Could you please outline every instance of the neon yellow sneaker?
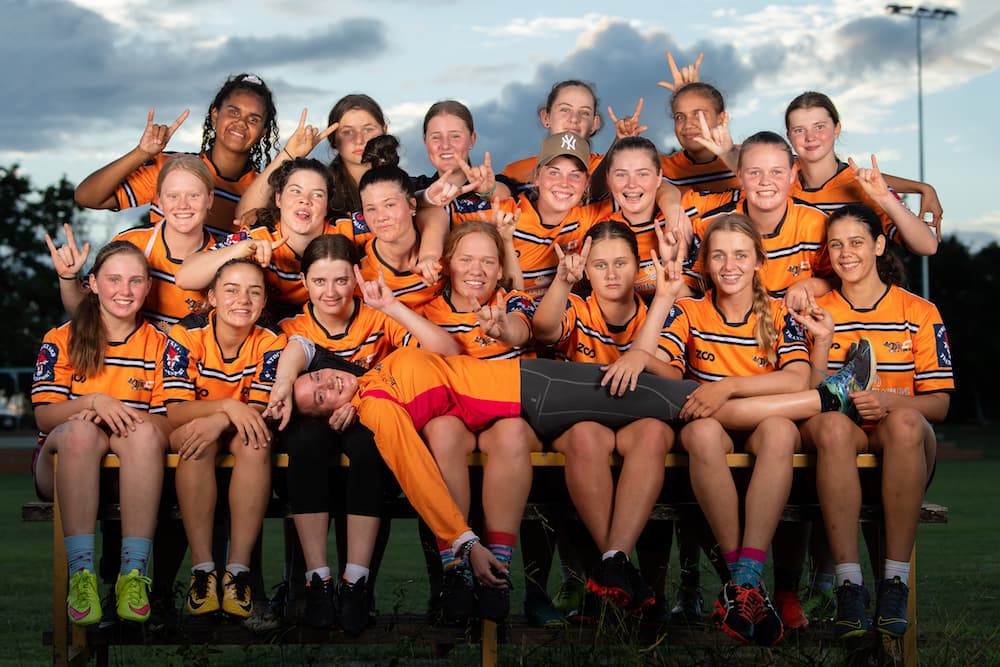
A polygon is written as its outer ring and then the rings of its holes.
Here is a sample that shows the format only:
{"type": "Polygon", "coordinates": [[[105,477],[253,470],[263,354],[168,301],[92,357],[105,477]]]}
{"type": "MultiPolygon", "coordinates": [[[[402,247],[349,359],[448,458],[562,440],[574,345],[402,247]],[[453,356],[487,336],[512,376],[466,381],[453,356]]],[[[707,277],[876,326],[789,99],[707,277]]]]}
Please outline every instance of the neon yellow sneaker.
{"type": "Polygon", "coordinates": [[[218,611],[220,607],[217,578],[214,571],[208,572],[196,569],[192,574],[186,604],[189,615],[196,616],[207,614],[218,611]]]}
{"type": "Polygon", "coordinates": [[[97,580],[95,574],[87,569],[83,569],[73,574],[70,580],[67,602],[67,612],[70,620],[74,625],[87,626],[99,623],[102,617],[101,603],[97,588],[97,580]]]}
{"type": "Polygon", "coordinates": [[[240,618],[249,618],[253,611],[253,598],[249,572],[244,572],[234,575],[230,572],[226,571],[223,578],[223,592],[222,609],[224,613],[240,618]]]}
{"type": "Polygon", "coordinates": [[[115,593],[117,604],[117,615],[123,620],[142,623],[148,619],[150,614],[150,605],[148,597],[148,591],[151,583],[151,579],[140,574],[138,569],[134,569],[127,574],[119,574],[115,586],[115,593]]]}

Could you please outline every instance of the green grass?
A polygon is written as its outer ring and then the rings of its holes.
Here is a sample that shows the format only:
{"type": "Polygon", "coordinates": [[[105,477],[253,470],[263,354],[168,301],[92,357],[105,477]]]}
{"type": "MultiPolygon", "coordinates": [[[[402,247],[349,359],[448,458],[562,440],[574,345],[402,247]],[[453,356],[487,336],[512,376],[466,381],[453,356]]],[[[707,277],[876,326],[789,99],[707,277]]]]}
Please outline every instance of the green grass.
{"type": "MultiPolygon", "coordinates": [[[[919,528],[917,561],[919,621],[922,638],[921,655],[922,664],[1000,664],[1000,601],[995,583],[1000,581],[1000,542],[996,509],[1000,503],[1000,451],[992,434],[960,429],[944,429],[943,437],[960,442],[961,447],[986,450],[985,461],[941,461],[927,500],[950,507],[949,525],[924,525],[919,528]]],[[[30,476],[7,474],[0,477],[0,525],[4,545],[0,549],[0,665],[42,665],[50,660],[49,650],[41,645],[41,632],[52,626],[51,595],[51,524],[20,522],[19,505],[34,498],[30,476]]],[[[477,659],[475,649],[458,646],[446,659],[434,658],[426,645],[374,648],[333,647],[294,647],[254,646],[191,654],[164,647],[116,649],[111,652],[111,664],[186,664],[239,665],[386,664],[473,664],[477,659]]],[[[379,608],[422,613],[427,602],[427,589],[414,521],[396,521],[379,584],[379,608]]],[[[657,648],[642,654],[636,649],[569,644],[554,648],[504,646],[500,659],[506,664],[691,664],[698,659],[683,648],[657,648]]],[[[281,568],[281,525],[269,520],[265,526],[266,582],[277,583],[281,568]]],[[[800,654],[788,646],[777,653],[781,664],[838,664],[843,654],[815,652],[800,654]]],[[[704,571],[706,596],[710,598],[715,585],[714,574],[704,571]]],[[[515,578],[514,610],[519,613],[522,584],[515,578]]],[[[732,658],[739,663],[751,658],[751,653],[736,653],[732,658]]]]}

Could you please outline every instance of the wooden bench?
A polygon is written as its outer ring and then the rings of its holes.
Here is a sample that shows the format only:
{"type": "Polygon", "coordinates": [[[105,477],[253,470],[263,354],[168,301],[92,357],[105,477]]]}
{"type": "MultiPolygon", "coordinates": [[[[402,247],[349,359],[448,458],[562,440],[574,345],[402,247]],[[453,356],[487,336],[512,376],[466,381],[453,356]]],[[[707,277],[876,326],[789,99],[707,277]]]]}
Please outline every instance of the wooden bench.
{"type": "MultiPolygon", "coordinates": [[[[184,633],[175,636],[153,637],[144,632],[118,633],[113,637],[69,624],[65,610],[68,582],[65,550],[58,506],[53,503],[29,502],[22,506],[22,521],[53,521],[53,630],[42,638],[53,646],[53,665],[85,665],[93,654],[100,664],[107,664],[109,646],[113,644],[226,644],[281,643],[298,644],[339,642],[346,643],[394,643],[405,637],[427,642],[456,643],[468,640],[454,629],[430,627],[421,615],[394,615],[355,640],[340,634],[301,628],[284,628],[279,631],[255,634],[240,626],[225,626],[188,623],[184,633]]],[[[917,665],[916,563],[913,549],[909,582],[909,627],[904,637],[890,648],[890,655],[909,667],[917,665]]],[[[507,641],[528,642],[535,640],[557,642],[561,631],[526,627],[516,616],[506,634],[507,641]]],[[[689,501],[656,504],[649,520],[675,520],[700,513],[697,504],[689,501]]],[[[498,630],[496,624],[483,620],[480,639],[481,665],[496,665],[498,657],[498,630]]],[[[803,502],[788,504],[783,512],[782,521],[807,521],[820,518],[819,506],[810,498],[803,502]]],[[[564,467],[565,459],[561,453],[532,453],[532,466],[540,470],[564,467]]],[[[538,518],[554,509],[564,516],[574,514],[570,508],[543,503],[529,503],[524,515],[526,519],[538,518]]],[[[925,503],[919,520],[923,523],[947,523],[947,507],[925,503]]],[[[815,456],[796,453],[793,461],[797,483],[815,469],[815,456]]],[[[730,469],[749,471],[755,458],[750,454],[738,453],[727,456],[730,469]]],[[[857,469],[877,474],[879,463],[874,454],[857,455],[857,469]]],[[[667,454],[665,468],[686,474],[687,457],[682,454],[667,454]]],[[[863,504],[861,521],[870,522],[881,520],[880,505],[863,504]]],[[[290,515],[287,503],[271,502],[266,518],[282,518],[290,515]]],[[[667,631],[671,641],[690,641],[695,638],[689,630],[672,628],[667,631]]],[[[118,519],[118,504],[105,503],[99,513],[101,519],[110,520],[118,519]]],[[[391,509],[391,517],[416,517],[412,509],[404,501],[391,509]]],[[[120,468],[120,460],[113,454],[107,454],[102,465],[109,470],[120,468]]],[[[476,453],[468,456],[470,466],[482,466],[487,455],[476,453]]],[[[288,468],[288,454],[275,454],[275,468],[288,468]]],[[[233,468],[233,456],[224,454],[217,462],[219,468],[233,468]]],[[[166,468],[177,468],[179,455],[169,453],[165,458],[166,468]]],[[[593,638],[593,632],[574,630],[572,641],[579,642],[582,634],[593,638]]],[[[830,637],[830,631],[811,629],[810,634],[830,637]]],[[[347,457],[341,457],[340,466],[350,465],[347,457]]],[[[171,516],[180,517],[176,509],[171,516]]],[[[612,458],[612,466],[620,462],[612,458]]],[[[714,632],[713,639],[722,635],[714,632]]]]}

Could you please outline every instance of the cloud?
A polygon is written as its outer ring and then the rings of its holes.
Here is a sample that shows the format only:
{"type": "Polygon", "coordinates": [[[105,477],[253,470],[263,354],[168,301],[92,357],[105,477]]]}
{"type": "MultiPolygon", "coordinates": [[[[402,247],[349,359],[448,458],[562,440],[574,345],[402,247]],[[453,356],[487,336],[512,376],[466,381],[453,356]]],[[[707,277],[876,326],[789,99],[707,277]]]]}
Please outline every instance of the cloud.
{"type": "MultiPolygon", "coordinates": [[[[571,17],[537,17],[529,19],[521,18],[515,18],[506,24],[498,26],[474,26],[472,31],[493,35],[500,35],[510,37],[529,38],[544,37],[554,32],[574,32],[585,31],[602,21],[611,20],[624,22],[626,20],[594,13],[589,13],[583,16],[571,17]]],[[[641,23],[636,20],[627,22],[634,27],[639,27],[641,23]]]]}
{"type": "Polygon", "coordinates": [[[325,26],[305,35],[237,36],[219,40],[199,41],[199,36],[150,28],[136,31],[116,23],[94,11],[63,1],[40,2],[17,0],[5,4],[0,29],[0,58],[3,62],[33,64],[5,70],[5,103],[0,111],[0,151],[34,151],[55,146],[67,136],[90,133],[108,118],[136,117],[138,126],[150,106],[167,109],[167,116],[189,106],[198,120],[227,74],[253,69],[266,80],[277,95],[298,88],[278,77],[269,76],[270,69],[293,63],[321,63],[327,69],[381,54],[386,44],[384,24],[374,19],[349,19],[325,26]]]}

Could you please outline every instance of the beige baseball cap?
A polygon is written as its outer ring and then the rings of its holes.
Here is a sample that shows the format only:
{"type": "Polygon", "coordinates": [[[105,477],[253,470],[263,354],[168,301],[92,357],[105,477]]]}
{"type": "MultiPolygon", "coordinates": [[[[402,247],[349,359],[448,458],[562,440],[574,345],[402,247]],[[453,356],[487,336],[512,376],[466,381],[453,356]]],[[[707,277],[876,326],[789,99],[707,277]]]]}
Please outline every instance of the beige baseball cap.
{"type": "Polygon", "coordinates": [[[537,163],[539,167],[546,165],[556,158],[562,156],[571,156],[578,160],[585,171],[589,170],[590,154],[590,144],[586,138],[571,132],[563,132],[547,136],[542,143],[539,151],[537,163]]]}

